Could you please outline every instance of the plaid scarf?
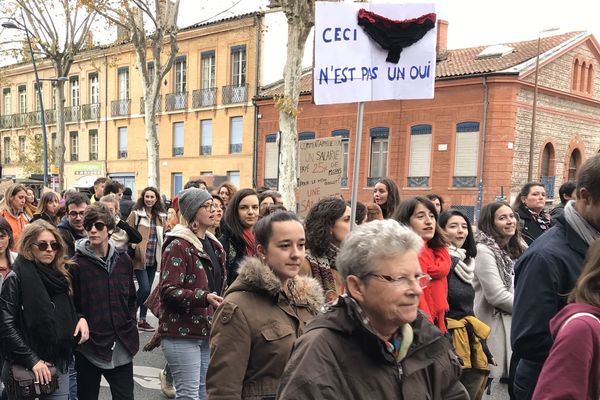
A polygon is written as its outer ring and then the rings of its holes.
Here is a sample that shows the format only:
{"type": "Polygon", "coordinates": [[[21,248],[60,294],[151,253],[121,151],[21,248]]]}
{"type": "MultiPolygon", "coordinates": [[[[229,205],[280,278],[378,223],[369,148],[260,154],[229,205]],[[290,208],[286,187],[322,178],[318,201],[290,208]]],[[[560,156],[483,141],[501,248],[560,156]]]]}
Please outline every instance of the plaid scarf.
{"type": "Polygon", "coordinates": [[[150,268],[156,265],[156,257],[157,241],[158,243],[156,224],[154,218],[149,218],[150,229],[150,233],[148,238],[145,256],[145,268],[150,268]]]}

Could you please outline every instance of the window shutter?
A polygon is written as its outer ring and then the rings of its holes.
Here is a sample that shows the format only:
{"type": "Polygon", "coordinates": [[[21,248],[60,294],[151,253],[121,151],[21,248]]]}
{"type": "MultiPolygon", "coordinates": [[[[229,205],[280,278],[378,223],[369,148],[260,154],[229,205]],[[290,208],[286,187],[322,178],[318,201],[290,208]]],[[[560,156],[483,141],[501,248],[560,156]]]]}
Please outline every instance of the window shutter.
{"type": "Polygon", "coordinates": [[[201,141],[201,145],[204,146],[212,146],[212,120],[202,120],[201,123],[201,135],[202,133],[201,141]]]}
{"type": "Polygon", "coordinates": [[[231,131],[230,132],[231,136],[230,140],[230,144],[242,144],[242,134],[243,130],[242,123],[242,117],[232,117],[230,122],[231,126],[230,127],[231,131]]]}
{"type": "Polygon", "coordinates": [[[418,125],[411,128],[410,143],[409,169],[408,174],[409,177],[430,177],[431,148],[432,142],[432,130],[431,125],[418,125]]]}
{"type": "Polygon", "coordinates": [[[278,167],[278,146],[276,140],[276,136],[277,135],[273,134],[266,137],[265,151],[264,176],[265,179],[277,179],[278,167]]]}
{"type": "Polygon", "coordinates": [[[477,177],[477,167],[479,140],[479,123],[464,123],[457,125],[455,152],[454,176],[459,177],[467,176],[472,177],[477,177]]]}
{"type": "Polygon", "coordinates": [[[174,140],[173,147],[178,148],[183,148],[184,146],[184,124],[182,123],[175,123],[174,126],[174,140]]]}

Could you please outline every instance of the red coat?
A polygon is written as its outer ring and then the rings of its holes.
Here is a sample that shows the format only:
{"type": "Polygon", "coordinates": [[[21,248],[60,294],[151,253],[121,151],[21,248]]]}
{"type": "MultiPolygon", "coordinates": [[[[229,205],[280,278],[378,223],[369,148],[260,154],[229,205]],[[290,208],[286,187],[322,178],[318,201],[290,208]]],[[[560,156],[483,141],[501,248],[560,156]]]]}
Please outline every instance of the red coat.
{"type": "Polygon", "coordinates": [[[445,314],[449,309],[447,298],[448,291],[447,276],[450,270],[451,262],[447,247],[443,247],[435,249],[430,248],[426,241],[419,255],[419,260],[422,272],[430,275],[432,279],[429,286],[424,289],[419,304],[419,308],[427,314],[430,321],[436,325],[444,333],[447,331],[444,318],[445,314]]]}

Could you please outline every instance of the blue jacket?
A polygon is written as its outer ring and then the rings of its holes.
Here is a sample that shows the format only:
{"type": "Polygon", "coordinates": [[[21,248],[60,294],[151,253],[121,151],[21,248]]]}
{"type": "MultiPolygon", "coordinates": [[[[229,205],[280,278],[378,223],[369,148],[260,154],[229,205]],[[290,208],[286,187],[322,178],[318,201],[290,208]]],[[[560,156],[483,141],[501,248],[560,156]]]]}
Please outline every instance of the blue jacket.
{"type": "Polygon", "coordinates": [[[531,245],[515,265],[515,290],[512,320],[511,339],[514,354],[520,359],[542,363],[547,358],[553,342],[549,327],[550,320],[566,305],[568,296],[581,272],[588,246],[568,224],[562,215],[553,227],[531,245]]]}

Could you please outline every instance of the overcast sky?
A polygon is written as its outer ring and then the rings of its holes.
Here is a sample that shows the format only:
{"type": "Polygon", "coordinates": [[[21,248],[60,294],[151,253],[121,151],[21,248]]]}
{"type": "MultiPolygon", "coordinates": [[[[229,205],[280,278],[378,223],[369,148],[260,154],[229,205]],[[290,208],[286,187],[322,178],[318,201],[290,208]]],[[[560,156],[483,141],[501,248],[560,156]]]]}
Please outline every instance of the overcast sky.
{"type": "MultiPolygon", "coordinates": [[[[547,34],[556,34],[572,31],[589,31],[600,39],[600,24],[598,20],[600,13],[600,2],[593,0],[441,0],[434,1],[426,0],[399,1],[395,0],[381,0],[376,2],[397,3],[434,3],[439,18],[449,21],[448,43],[450,48],[458,48],[525,40],[536,39],[540,30],[551,28],[559,28],[561,30],[547,34]]],[[[220,13],[219,18],[231,16],[235,13],[249,12],[266,6],[269,0],[181,0],[181,9],[179,15],[179,26],[187,26],[220,13]],[[203,9],[198,8],[201,3],[203,9]],[[232,6],[230,10],[223,12],[232,6]]]]}

